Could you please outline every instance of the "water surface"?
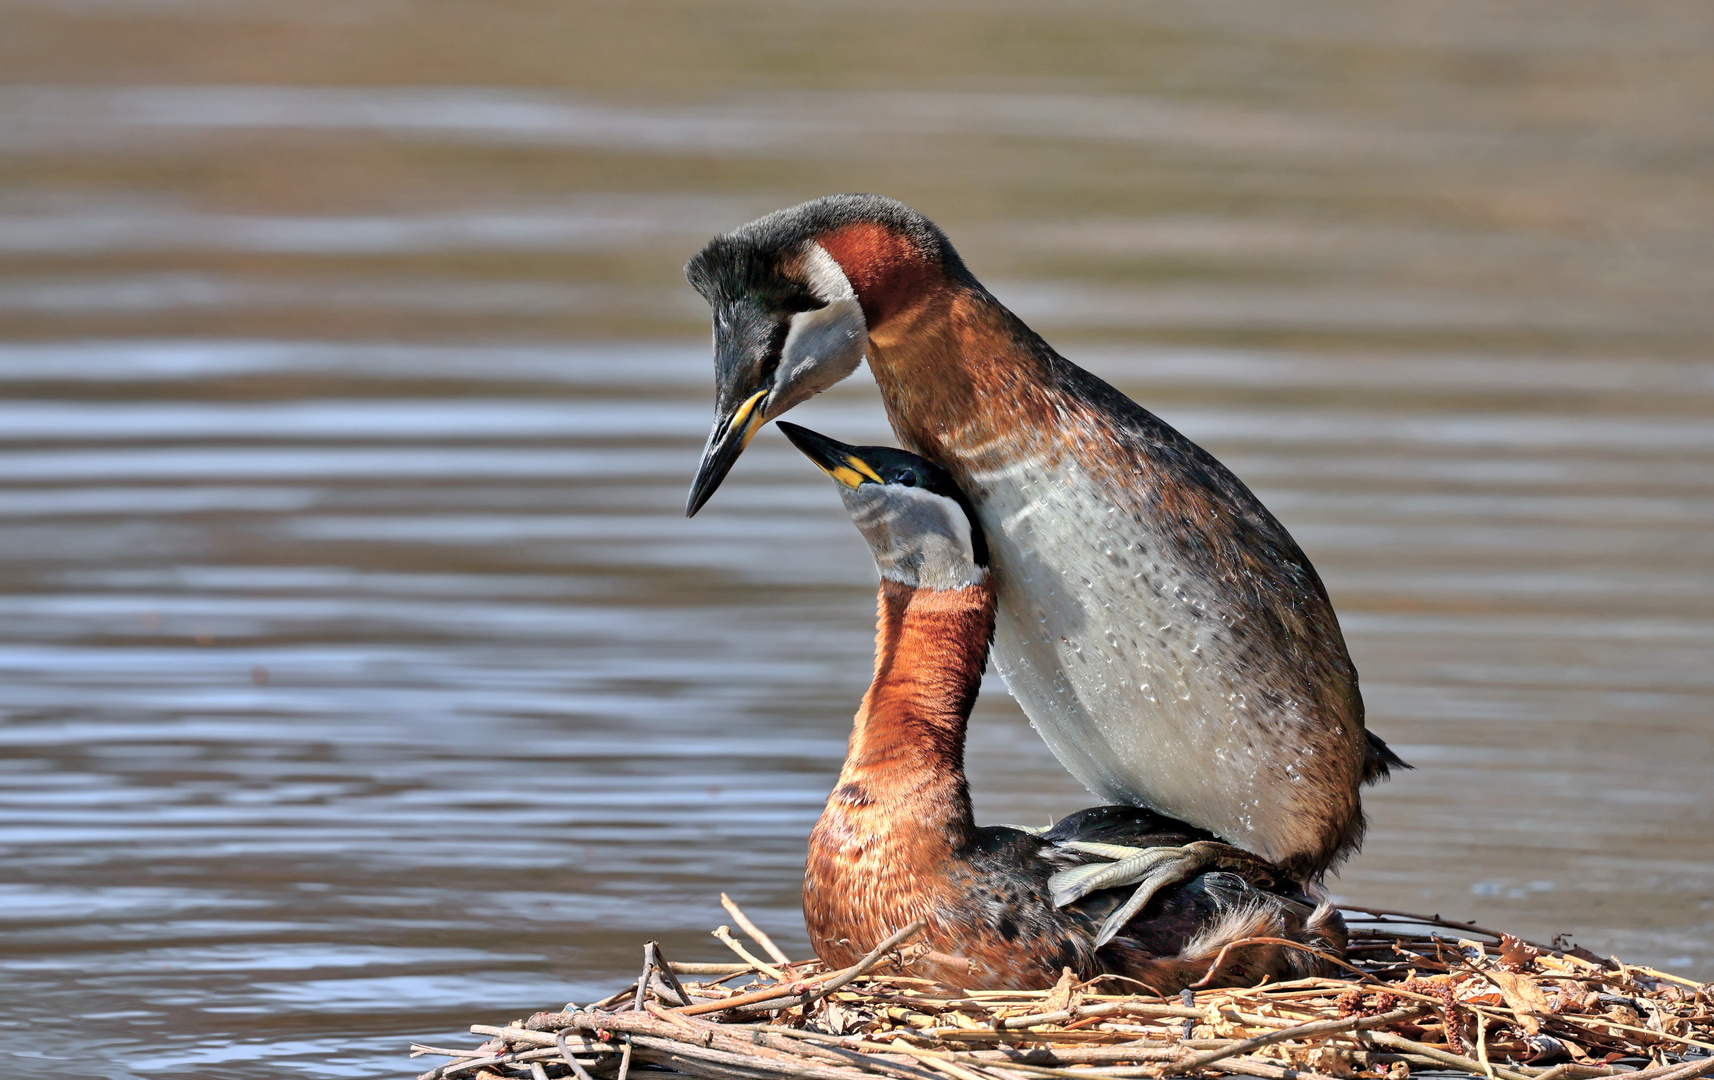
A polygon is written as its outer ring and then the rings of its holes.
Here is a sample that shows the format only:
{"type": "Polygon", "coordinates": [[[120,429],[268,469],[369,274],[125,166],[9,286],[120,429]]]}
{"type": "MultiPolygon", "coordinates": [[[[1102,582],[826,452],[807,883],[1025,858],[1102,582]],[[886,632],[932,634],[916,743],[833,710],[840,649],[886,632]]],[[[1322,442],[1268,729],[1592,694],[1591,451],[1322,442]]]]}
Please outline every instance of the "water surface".
{"type": "MultiPolygon", "coordinates": [[[[826,190],[884,189],[939,219],[983,280],[1053,342],[1218,453],[1288,525],[1326,578],[1362,676],[1371,725],[1418,767],[1369,794],[1370,840],[1331,885],[1351,902],[1440,911],[1714,979],[1714,528],[1712,20],[1703,6],[1133,5],[580,5],[0,2],[0,527],[0,1051],[27,1068],[118,1078],[408,1075],[405,1045],[604,993],[626,979],[647,936],[678,958],[716,959],[723,890],[798,952],[803,841],[838,768],[850,715],[868,678],[874,570],[826,481],[768,430],[696,520],[681,509],[710,414],[706,312],[677,269],[710,233],[826,190]]],[[[991,678],[972,735],[972,779],[983,820],[1038,823],[1086,804],[991,678]]],[[[861,376],[793,416],[844,440],[888,440],[873,386],[861,376]]]]}

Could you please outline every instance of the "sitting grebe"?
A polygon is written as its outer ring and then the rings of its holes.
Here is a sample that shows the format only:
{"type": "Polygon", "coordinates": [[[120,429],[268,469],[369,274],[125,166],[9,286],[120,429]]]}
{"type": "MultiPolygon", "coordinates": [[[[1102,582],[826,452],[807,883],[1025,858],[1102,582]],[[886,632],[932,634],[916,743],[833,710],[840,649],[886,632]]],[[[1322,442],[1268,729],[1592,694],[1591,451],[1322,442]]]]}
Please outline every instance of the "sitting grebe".
{"type": "Polygon", "coordinates": [[[910,973],[965,988],[1052,987],[1066,968],[1083,980],[1101,974],[1125,975],[1165,994],[1209,976],[1207,985],[1249,985],[1267,976],[1289,978],[1332,973],[1316,953],[1342,953],[1345,926],[1332,906],[1317,903],[1279,870],[1207,833],[1139,807],[1103,806],[1073,814],[1047,830],[975,826],[964,770],[965,735],[995,625],[996,597],[983,530],[949,474],[913,454],[888,448],[852,447],[783,421],[779,428],[836,482],[849,513],[871,548],[881,579],[874,677],[858,711],[841,775],[810,838],[804,886],[804,913],[815,953],[830,966],[847,966],[918,916],[928,920],[910,973]],[[1152,853],[1191,850],[1202,868],[1186,880],[1133,889],[1152,853]],[[1269,942],[1240,943],[1257,937],[1293,940],[1304,950],[1269,942]]]}

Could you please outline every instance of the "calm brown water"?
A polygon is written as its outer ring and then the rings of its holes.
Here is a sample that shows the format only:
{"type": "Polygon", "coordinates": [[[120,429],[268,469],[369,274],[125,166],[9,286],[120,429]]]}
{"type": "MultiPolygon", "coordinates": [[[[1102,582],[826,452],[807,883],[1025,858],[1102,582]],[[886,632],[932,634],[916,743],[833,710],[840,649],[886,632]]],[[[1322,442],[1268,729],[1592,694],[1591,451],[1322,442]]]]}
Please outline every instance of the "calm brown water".
{"type": "MultiPolygon", "coordinates": [[[[771,431],[694,522],[680,513],[710,412],[705,312],[677,269],[711,232],[828,190],[883,190],[945,225],[978,275],[1054,342],[1219,453],[1289,525],[1328,580],[1361,671],[1373,727],[1419,767],[1370,794],[1371,839],[1333,885],[1352,902],[1441,911],[1714,979],[1714,63],[1714,8],[1699,4],[974,4],[393,2],[389,0],[0,0],[0,1063],[0,1072],[119,1077],[408,1076],[405,1045],[611,990],[653,935],[677,958],[714,958],[723,889],[798,950],[801,855],[868,673],[872,567],[825,481],[771,431]]],[[[979,811],[987,821],[1039,822],[1085,804],[993,680],[971,747],[979,811]]],[[[873,389],[856,379],[793,417],[849,441],[887,439],[873,389]]]]}

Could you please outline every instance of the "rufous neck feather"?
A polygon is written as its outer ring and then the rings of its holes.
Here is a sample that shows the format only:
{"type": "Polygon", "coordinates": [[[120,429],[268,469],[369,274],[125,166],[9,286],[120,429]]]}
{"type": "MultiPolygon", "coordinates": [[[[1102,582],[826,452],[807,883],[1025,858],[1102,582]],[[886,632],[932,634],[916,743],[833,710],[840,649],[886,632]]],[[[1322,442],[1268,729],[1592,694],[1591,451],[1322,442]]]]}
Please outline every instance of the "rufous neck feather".
{"type": "Polygon", "coordinates": [[[818,237],[817,242],[840,266],[862,306],[871,331],[885,324],[907,307],[911,306],[943,276],[939,267],[919,250],[911,240],[878,223],[858,223],[839,227],[818,237]]]}
{"type": "MultiPolygon", "coordinates": [[[[927,786],[956,785],[962,793],[964,740],[969,714],[977,694],[994,626],[995,597],[991,580],[986,579],[961,589],[938,590],[918,589],[883,580],[880,590],[875,674],[855,721],[841,783],[857,783],[874,799],[889,799],[927,786]]],[[[963,817],[969,816],[968,797],[961,794],[963,817]]]]}
{"type": "MultiPolygon", "coordinates": [[[[1045,384],[1038,348],[1047,348],[962,268],[954,253],[936,257],[923,253],[911,239],[876,222],[838,227],[816,238],[819,245],[839,264],[855,292],[868,326],[867,357],[895,430],[908,448],[958,473],[963,450],[1035,432],[1057,430],[1059,405],[1045,384]],[[1028,416],[1032,424],[1016,424],[1016,418],[1028,416]]],[[[1013,457],[1025,447],[1000,448],[1013,457]]]]}

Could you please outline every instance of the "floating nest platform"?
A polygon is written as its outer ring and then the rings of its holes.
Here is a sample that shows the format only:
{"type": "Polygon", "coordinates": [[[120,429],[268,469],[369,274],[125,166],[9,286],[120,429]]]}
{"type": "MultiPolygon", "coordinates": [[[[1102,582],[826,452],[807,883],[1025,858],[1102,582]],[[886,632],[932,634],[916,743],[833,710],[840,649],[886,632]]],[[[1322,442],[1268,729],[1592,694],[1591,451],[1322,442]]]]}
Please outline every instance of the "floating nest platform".
{"type": "Polygon", "coordinates": [[[828,972],[816,961],[791,961],[730,902],[721,897],[751,946],[722,927],[714,933],[740,957],[736,964],[670,963],[653,942],[645,943],[642,972],[632,985],[599,1003],[537,1013],[504,1027],[472,1025],[488,1041],[469,1050],[413,1046],[414,1054],[450,1057],[418,1080],[620,1080],[661,1071],[720,1080],[875,1080],[1033,1080],[1040,1077],[1099,1078],[1241,1076],[1277,1080],[1406,1080],[1413,1071],[1501,1080],[1571,1080],[1624,1074],[1636,1080],[1685,1080],[1714,1074],[1714,986],[1593,954],[1559,938],[1547,946],[1432,916],[1346,907],[1351,937],[1343,978],[1299,980],[1247,989],[1190,989],[1167,999],[1115,977],[1078,982],[1069,974],[1048,991],[966,990],[911,976],[913,924],[852,967],[828,972]]]}

